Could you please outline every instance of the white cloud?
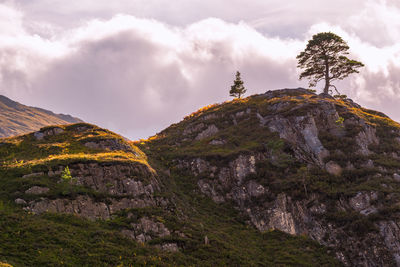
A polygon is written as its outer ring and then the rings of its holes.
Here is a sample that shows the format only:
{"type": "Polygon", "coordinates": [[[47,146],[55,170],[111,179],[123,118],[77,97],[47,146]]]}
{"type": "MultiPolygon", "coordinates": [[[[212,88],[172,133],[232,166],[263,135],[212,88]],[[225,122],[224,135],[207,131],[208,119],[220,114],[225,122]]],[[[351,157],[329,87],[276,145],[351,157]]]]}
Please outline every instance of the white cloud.
{"type": "Polygon", "coordinates": [[[400,70],[400,46],[395,42],[400,36],[397,31],[389,28],[391,22],[384,17],[393,18],[400,13],[399,8],[386,1],[373,2],[352,1],[344,12],[341,8],[342,1],[327,4],[320,1],[306,0],[280,6],[278,1],[249,1],[244,7],[241,1],[231,1],[229,9],[223,10],[224,2],[216,1],[213,9],[210,1],[193,1],[194,8],[182,0],[176,6],[170,5],[162,7],[172,13],[162,13],[160,7],[155,7],[155,1],[114,1],[109,8],[115,12],[122,12],[121,8],[125,6],[127,14],[133,10],[143,15],[154,14],[153,18],[142,18],[134,15],[107,13],[100,1],[94,10],[93,1],[86,0],[80,5],[71,4],[68,8],[53,12],[67,16],[68,12],[96,10],[88,17],[97,17],[80,23],[76,27],[56,25],[46,20],[47,13],[41,15],[39,20],[32,20],[32,15],[27,10],[41,10],[46,2],[48,11],[55,3],[65,5],[59,1],[38,0],[24,3],[13,1],[18,10],[8,5],[0,5],[0,91],[22,102],[78,116],[85,120],[111,129],[133,138],[146,137],[179,120],[189,113],[204,105],[225,101],[236,70],[241,71],[249,94],[260,93],[270,89],[305,86],[306,82],[297,80],[296,57],[311,36],[319,31],[334,31],[350,44],[351,56],[364,62],[367,66],[359,73],[338,84],[341,91],[362,104],[387,112],[399,121],[400,115],[393,101],[400,101],[400,81],[397,77],[400,70]],[[374,25],[386,25],[378,29],[380,35],[389,37],[381,42],[368,34],[374,25]],[[210,14],[221,18],[206,18],[192,22],[196,16],[190,14],[200,10],[203,17],[210,14]],[[180,12],[185,19],[177,23],[165,23],[180,12]],[[282,33],[290,28],[297,29],[295,34],[282,33]],[[11,31],[6,30],[8,26],[15,28],[11,31]]]}

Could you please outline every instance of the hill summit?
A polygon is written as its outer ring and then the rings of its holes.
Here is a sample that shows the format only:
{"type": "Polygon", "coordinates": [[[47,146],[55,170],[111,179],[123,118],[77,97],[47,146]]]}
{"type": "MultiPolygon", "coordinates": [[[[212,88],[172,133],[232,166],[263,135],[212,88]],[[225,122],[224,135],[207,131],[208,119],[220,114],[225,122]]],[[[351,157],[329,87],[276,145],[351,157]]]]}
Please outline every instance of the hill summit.
{"type": "Polygon", "coordinates": [[[337,99],[325,94],[318,95],[309,90],[300,88],[276,90],[203,108],[147,140],[128,142],[115,133],[84,123],[65,126],[47,127],[33,133],[3,140],[0,144],[0,155],[3,159],[0,170],[0,233],[3,241],[0,245],[0,261],[18,265],[58,264],[63,261],[73,265],[127,265],[264,266],[400,266],[400,125],[382,113],[364,108],[349,99],[337,99]]]}
{"type": "Polygon", "coordinates": [[[52,125],[66,124],[82,122],[80,119],[68,115],[60,114],[56,114],[50,111],[44,109],[26,106],[10,99],[0,94],[0,138],[18,135],[38,130],[42,127],[52,125]]]}

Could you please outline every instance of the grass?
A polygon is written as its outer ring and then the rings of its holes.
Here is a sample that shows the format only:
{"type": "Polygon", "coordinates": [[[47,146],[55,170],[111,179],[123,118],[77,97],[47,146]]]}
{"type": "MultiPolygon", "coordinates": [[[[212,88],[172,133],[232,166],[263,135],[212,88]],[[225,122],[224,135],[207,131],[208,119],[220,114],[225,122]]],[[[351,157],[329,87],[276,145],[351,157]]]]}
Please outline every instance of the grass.
{"type": "MultiPolygon", "coordinates": [[[[1,166],[14,168],[17,167],[33,167],[37,165],[55,166],[60,165],[65,165],[69,163],[84,162],[137,162],[148,166],[146,155],[135,146],[125,140],[120,136],[107,130],[102,129],[96,126],[84,123],[76,124],[56,127],[65,130],[57,135],[48,136],[41,140],[37,140],[33,134],[24,135],[17,137],[2,139],[0,142],[0,158],[2,159],[1,166]],[[93,149],[84,145],[88,142],[100,142],[106,140],[111,140],[121,144],[128,148],[129,150],[93,149]]],[[[50,126],[41,129],[42,133],[53,128],[54,126],[50,126]]]]}

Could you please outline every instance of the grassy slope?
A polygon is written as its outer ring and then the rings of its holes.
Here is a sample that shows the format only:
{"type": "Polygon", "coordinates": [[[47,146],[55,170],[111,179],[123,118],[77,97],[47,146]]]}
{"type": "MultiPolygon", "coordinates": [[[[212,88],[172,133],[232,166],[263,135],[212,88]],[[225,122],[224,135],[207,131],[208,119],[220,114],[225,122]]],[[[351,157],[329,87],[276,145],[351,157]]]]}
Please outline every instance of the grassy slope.
{"type": "Polygon", "coordinates": [[[146,157],[137,147],[132,146],[136,154],[120,151],[115,152],[92,150],[81,145],[86,140],[116,138],[124,142],[120,137],[108,131],[93,127],[84,133],[75,132],[76,125],[64,127],[66,131],[62,134],[38,142],[30,135],[7,139],[0,146],[0,154],[3,160],[0,172],[0,243],[0,262],[7,262],[17,266],[53,266],[57,265],[76,266],[97,266],[162,265],[229,266],[276,266],[282,265],[306,266],[319,265],[333,266],[338,264],[324,248],[304,237],[294,237],[276,231],[264,233],[260,233],[246,224],[230,204],[218,205],[199,193],[194,178],[173,168],[169,177],[163,171],[168,162],[162,159],[164,154],[151,143],[142,146],[149,154],[149,162],[158,172],[166,190],[162,193],[174,203],[169,211],[160,210],[156,208],[132,210],[136,218],[127,219],[124,212],[108,221],[88,221],[74,216],[50,214],[40,215],[27,214],[14,204],[14,199],[22,194],[25,189],[34,184],[50,186],[54,192],[59,192],[61,197],[67,189],[67,196],[75,188],[58,188],[54,178],[45,176],[37,177],[21,178],[22,175],[60,164],[67,164],[71,162],[115,161],[147,163],[146,157]],[[145,215],[165,223],[171,231],[180,231],[180,235],[173,235],[164,239],[155,239],[151,241],[152,245],[168,241],[178,242],[182,248],[181,252],[175,253],[162,252],[148,245],[141,245],[123,238],[119,233],[119,228],[145,215]],[[205,235],[210,241],[209,245],[204,244],[205,235]]]}
{"type": "MultiPolygon", "coordinates": [[[[163,161],[166,166],[173,167],[172,159],[202,157],[212,162],[226,162],[236,158],[238,154],[261,152],[273,153],[278,160],[271,162],[264,162],[258,166],[258,180],[263,176],[276,177],[275,181],[266,181],[268,187],[275,182],[278,190],[286,190],[292,193],[298,188],[303,188],[302,183],[299,179],[299,172],[306,165],[298,161],[293,157],[288,144],[266,128],[259,126],[259,121],[254,113],[255,109],[263,116],[275,114],[270,107],[279,103],[287,103],[285,109],[279,112],[280,115],[287,116],[294,115],[299,116],[318,107],[319,98],[315,98],[312,94],[308,95],[293,92],[293,95],[288,95],[271,98],[265,98],[258,96],[254,96],[204,108],[186,117],[182,122],[172,125],[164,131],[148,140],[136,143],[143,149],[149,147],[155,157],[163,161]],[[190,135],[189,141],[182,141],[182,133],[188,126],[196,125],[200,123],[217,125],[219,132],[211,137],[196,141],[192,141],[197,133],[190,135]],[[237,125],[232,123],[232,117],[239,112],[245,112],[250,108],[253,113],[237,120],[237,125]],[[226,144],[220,145],[208,144],[213,140],[225,140],[226,144]],[[285,173],[285,180],[280,177],[285,170],[292,174],[285,173]],[[203,120],[213,114],[218,116],[203,120]]],[[[358,107],[340,99],[324,99],[334,104],[340,117],[346,120],[354,118],[363,120],[377,129],[377,135],[380,140],[379,145],[371,145],[369,149],[377,153],[366,156],[362,156],[355,153],[357,145],[355,139],[361,128],[356,126],[341,124],[346,134],[342,137],[338,137],[320,130],[319,137],[324,147],[331,151],[331,155],[325,159],[326,163],[332,159],[344,168],[349,161],[355,164],[356,170],[345,170],[342,176],[336,177],[318,169],[313,169],[307,176],[311,190],[334,197],[338,194],[350,195],[361,190],[379,190],[386,193],[395,192],[400,192],[399,186],[390,179],[368,179],[380,172],[379,167],[385,168],[386,174],[390,175],[400,168],[400,161],[392,157],[390,153],[400,151],[400,143],[393,140],[399,137],[400,129],[400,124],[392,120],[382,113],[358,107]],[[375,167],[365,167],[361,166],[370,159],[374,161],[375,167]],[[335,152],[339,150],[344,153],[335,152]]]]}
{"type": "MultiPolygon", "coordinates": [[[[321,196],[328,208],[327,221],[334,222],[348,230],[349,234],[363,235],[371,231],[377,231],[374,222],[384,219],[398,218],[400,214],[400,185],[391,176],[400,169],[400,161],[390,153],[400,151],[400,143],[393,140],[399,137],[400,125],[392,120],[382,113],[356,106],[349,102],[339,99],[324,99],[335,105],[340,117],[344,120],[355,118],[376,127],[381,144],[368,147],[375,153],[367,156],[362,156],[355,153],[357,147],[355,138],[361,129],[355,126],[342,124],[346,134],[342,137],[337,137],[325,132],[320,132],[319,137],[325,148],[331,151],[331,155],[325,159],[326,163],[332,159],[344,168],[351,161],[356,168],[352,170],[344,170],[341,176],[334,176],[318,168],[307,169],[305,164],[295,159],[288,145],[275,134],[270,132],[265,128],[259,126],[259,121],[254,115],[242,120],[237,118],[237,125],[230,122],[233,115],[239,112],[245,112],[249,109],[256,110],[264,116],[274,114],[270,107],[279,103],[287,103],[286,109],[279,114],[287,116],[294,115],[298,116],[318,107],[320,99],[309,95],[295,93],[291,95],[286,95],[273,98],[253,97],[211,106],[202,109],[185,118],[182,122],[172,125],[161,133],[149,139],[137,143],[146,154],[171,170],[176,171],[174,159],[189,159],[199,157],[203,158],[215,165],[224,164],[236,158],[240,154],[253,153],[257,151],[274,155],[275,160],[267,160],[258,164],[256,177],[252,177],[269,188],[272,193],[278,194],[284,192],[296,199],[307,199],[307,195],[315,193],[321,196]],[[377,201],[381,206],[376,214],[366,216],[353,212],[342,212],[337,210],[335,203],[341,197],[347,198],[355,196],[359,191],[379,191],[379,197],[377,201]],[[214,136],[197,141],[185,141],[182,137],[183,131],[189,127],[200,123],[217,125],[220,131],[214,136]],[[210,140],[222,139],[227,142],[223,145],[210,145],[210,140]],[[375,165],[371,167],[363,165],[371,159],[375,165]],[[304,187],[308,188],[306,193],[304,187]]],[[[188,136],[193,139],[197,133],[188,136]]],[[[178,173],[176,179],[183,175],[178,173]]],[[[197,180],[192,181],[196,184],[197,180]]]]}

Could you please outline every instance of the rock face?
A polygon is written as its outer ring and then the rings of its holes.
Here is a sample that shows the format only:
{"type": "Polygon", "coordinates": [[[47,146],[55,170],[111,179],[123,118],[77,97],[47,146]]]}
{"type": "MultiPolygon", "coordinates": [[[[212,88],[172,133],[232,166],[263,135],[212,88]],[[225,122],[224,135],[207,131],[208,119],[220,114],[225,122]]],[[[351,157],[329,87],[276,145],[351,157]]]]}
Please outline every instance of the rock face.
{"type": "MultiPolygon", "coordinates": [[[[129,229],[125,229],[121,232],[128,237],[136,240],[142,243],[152,240],[155,237],[165,237],[171,235],[170,231],[166,228],[164,224],[160,222],[155,222],[147,217],[143,217],[136,223],[132,223],[130,224],[131,228],[129,229]]],[[[129,214],[128,217],[129,219],[129,214]]]]}
{"type": "MultiPolygon", "coordinates": [[[[194,157],[174,160],[177,167],[198,178],[197,183],[199,190],[217,203],[232,202],[248,218],[248,222],[261,231],[276,229],[294,235],[307,235],[321,244],[335,250],[337,258],[348,266],[400,266],[399,220],[400,216],[379,217],[386,205],[400,203],[398,194],[391,194],[354,187],[349,195],[339,194],[327,202],[326,196],[317,191],[311,192],[307,187],[316,187],[307,181],[307,175],[292,173],[296,165],[288,165],[278,174],[279,178],[271,178],[277,175],[264,166],[279,166],[282,155],[290,155],[308,173],[313,169],[318,169],[330,179],[352,179],[351,172],[357,177],[361,177],[365,183],[379,183],[379,179],[399,182],[400,163],[396,153],[400,151],[384,153],[384,157],[389,157],[393,165],[379,165],[380,155],[372,149],[387,141],[378,136],[377,126],[352,111],[362,108],[350,100],[345,100],[339,104],[331,96],[315,95],[304,89],[292,90],[285,89],[266,93],[256,98],[269,100],[267,111],[254,108],[237,112],[231,116],[210,113],[190,122],[182,135],[191,136],[198,141],[224,131],[222,125],[237,125],[240,120],[257,120],[260,128],[278,135],[288,147],[287,151],[277,153],[276,149],[266,146],[263,151],[256,151],[239,153],[229,160],[203,157],[194,157]],[[276,179],[289,179],[284,177],[298,177],[297,189],[304,197],[294,197],[290,191],[277,188],[267,182],[276,179]],[[207,118],[227,118],[221,125],[207,125],[207,118]],[[287,99],[289,94],[290,100],[281,101],[280,97],[287,99]],[[360,170],[368,170],[365,175],[360,170]],[[351,227],[347,220],[352,222],[351,227]]],[[[229,145],[229,140],[224,142],[208,141],[210,145],[229,145]]],[[[400,130],[392,130],[393,139],[400,137],[400,130]]],[[[388,184],[382,184],[383,188],[388,188],[388,184]]]]}
{"type": "MultiPolygon", "coordinates": [[[[181,163],[180,166],[189,168],[196,177],[208,172],[210,178],[201,178],[198,182],[200,191],[219,203],[233,201],[240,210],[249,218],[249,222],[261,231],[267,231],[271,229],[276,229],[290,234],[297,235],[305,234],[316,240],[323,245],[337,249],[336,256],[349,266],[387,266],[400,265],[399,256],[399,221],[383,221],[378,224],[379,232],[374,232],[361,236],[354,236],[341,226],[327,221],[324,217],[328,215],[327,207],[319,195],[314,194],[306,200],[296,200],[284,193],[277,195],[271,192],[268,186],[262,185],[256,179],[245,179],[250,175],[256,173],[254,159],[261,159],[262,155],[255,156],[241,156],[224,167],[216,167],[207,162],[200,159],[195,159],[191,162],[181,163]]],[[[358,192],[355,196],[349,199],[340,199],[336,201],[337,208],[345,212],[356,212],[364,216],[376,213],[379,208],[372,204],[377,198],[377,192],[358,192]]]]}
{"type": "MultiPolygon", "coordinates": [[[[165,204],[165,200],[154,197],[154,193],[160,190],[158,182],[155,173],[143,164],[136,164],[132,163],[122,164],[93,163],[85,164],[81,163],[69,165],[70,170],[74,185],[81,186],[92,189],[95,192],[102,193],[105,197],[103,201],[97,201],[87,196],[78,196],[74,200],[66,199],[50,199],[42,198],[31,201],[26,209],[36,213],[50,212],[69,213],[73,213],[86,218],[93,219],[109,219],[111,215],[121,210],[133,208],[141,208],[155,206],[165,204]]],[[[24,192],[27,194],[42,194],[48,192],[49,188],[43,188],[35,186],[24,192]]],[[[59,166],[58,170],[50,170],[49,174],[54,175],[64,169],[64,166],[59,166]]]]}
{"type": "Polygon", "coordinates": [[[93,149],[111,151],[116,151],[120,150],[125,151],[129,151],[134,152],[130,146],[115,139],[107,139],[103,140],[91,141],[85,143],[84,145],[89,148],[93,149]]]}
{"type": "Polygon", "coordinates": [[[45,187],[34,186],[25,191],[25,194],[29,194],[38,195],[44,194],[48,192],[49,192],[50,189],[46,187],[45,187]]]}

